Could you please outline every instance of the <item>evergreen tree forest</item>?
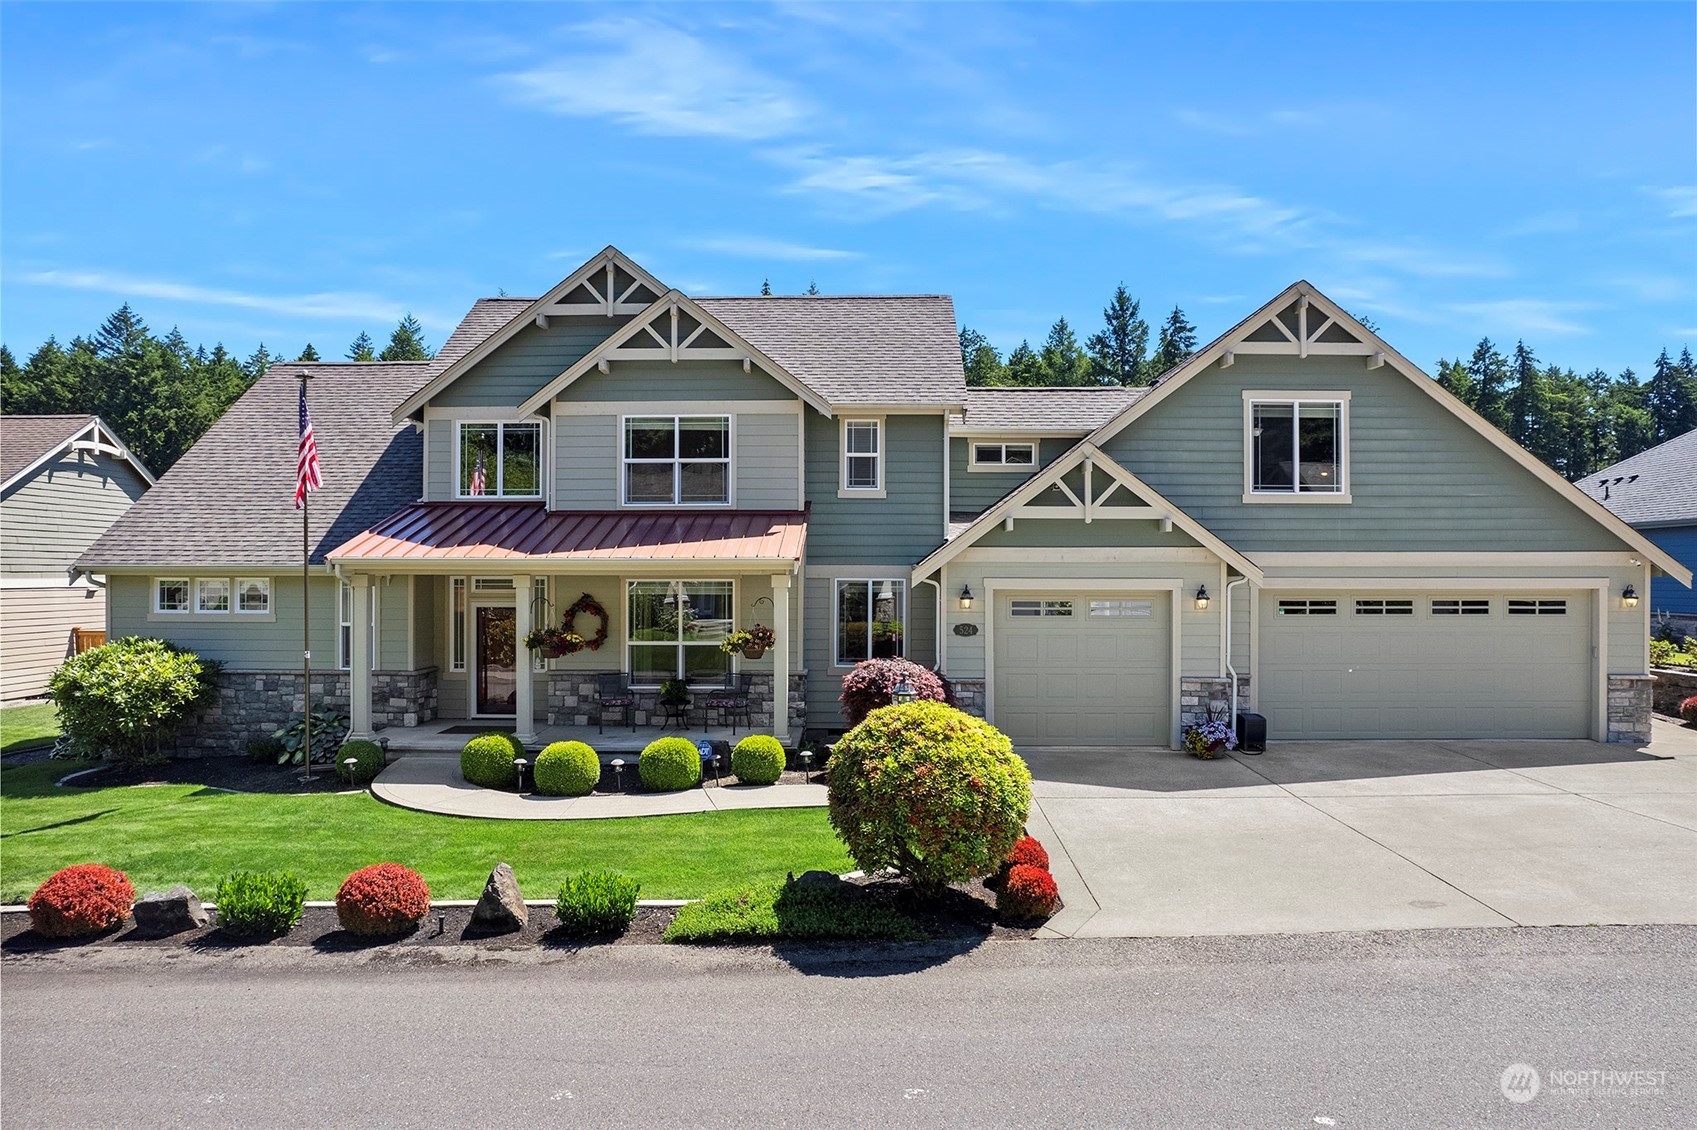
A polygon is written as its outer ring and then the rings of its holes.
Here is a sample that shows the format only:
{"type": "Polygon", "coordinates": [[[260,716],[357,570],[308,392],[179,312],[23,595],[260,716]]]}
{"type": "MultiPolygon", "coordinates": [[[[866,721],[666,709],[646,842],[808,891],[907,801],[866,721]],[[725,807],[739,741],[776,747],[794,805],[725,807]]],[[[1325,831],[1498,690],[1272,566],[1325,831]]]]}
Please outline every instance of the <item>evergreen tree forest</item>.
{"type": "MultiPolygon", "coordinates": [[[[272,354],[263,343],[245,361],[229,353],[222,344],[191,347],[177,328],[159,337],[126,303],[92,335],[75,337],[66,345],[50,337],[20,365],[10,349],[0,344],[0,411],[10,414],[97,414],[107,421],[157,476],[169,468],[270,365],[289,361],[288,356],[272,354]]],[[[352,360],[417,361],[432,357],[419,323],[409,314],[398,323],[381,352],[363,331],[348,350],[352,360]]],[[[308,342],[293,360],[321,361],[319,351],[308,342]]]]}

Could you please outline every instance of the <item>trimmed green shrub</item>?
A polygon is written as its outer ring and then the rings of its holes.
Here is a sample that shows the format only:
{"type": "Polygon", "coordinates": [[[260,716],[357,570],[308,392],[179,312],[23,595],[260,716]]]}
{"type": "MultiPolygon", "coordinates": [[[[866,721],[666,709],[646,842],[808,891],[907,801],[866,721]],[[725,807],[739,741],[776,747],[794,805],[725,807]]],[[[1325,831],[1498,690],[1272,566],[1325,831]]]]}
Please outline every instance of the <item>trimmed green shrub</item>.
{"type": "Polygon", "coordinates": [[[706,943],[777,940],[918,940],[924,936],[915,920],[874,894],[845,884],[840,888],[812,886],[791,881],[719,890],[681,908],[662,936],[665,942],[706,943]]]}
{"type": "Polygon", "coordinates": [[[285,932],[301,921],[307,892],[306,882],[289,872],[254,873],[238,871],[219,883],[215,897],[218,926],[225,932],[234,935],[277,935],[285,932]]]}
{"type": "Polygon", "coordinates": [[[368,785],[384,768],[385,757],[383,749],[375,742],[364,740],[356,740],[341,744],[335,759],[336,772],[342,781],[357,785],[368,785]],[[351,770],[345,763],[350,757],[357,761],[351,770]]]}
{"type": "Polygon", "coordinates": [[[780,779],[785,767],[786,755],[782,744],[774,737],[766,735],[750,735],[739,742],[732,752],[731,761],[732,772],[740,783],[755,785],[773,784],[780,779]]]}
{"type": "Polygon", "coordinates": [[[600,780],[601,763],[594,749],[585,743],[576,741],[553,742],[543,749],[536,759],[533,773],[536,792],[547,795],[577,797],[590,794],[600,780]]]}
{"type": "Polygon", "coordinates": [[[858,865],[867,872],[893,867],[924,893],[935,894],[948,884],[995,873],[1021,836],[1030,806],[1030,773],[1005,735],[983,720],[940,703],[920,701],[877,709],[833,747],[828,766],[830,820],[858,865]]]}
{"type": "Polygon", "coordinates": [[[560,889],[554,912],[564,932],[576,936],[622,934],[634,919],[639,889],[638,882],[615,872],[600,870],[584,872],[567,878],[560,889]]]}
{"type": "Polygon", "coordinates": [[[68,658],[49,679],[49,693],[57,706],[62,729],[83,756],[94,758],[110,755],[114,761],[143,764],[165,760],[169,744],[187,720],[213,703],[217,695],[216,679],[220,666],[163,640],[125,637],[68,658]]]}
{"type": "Polygon", "coordinates": [[[684,737],[663,737],[649,744],[641,753],[639,759],[639,775],[645,787],[657,791],[672,791],[690,788],[699,783],[701,772],[701,755],[695,744],[684,737]]]}
{"type": "Polygon", "coordinates": [[[461,774],[470,783],[491,788],[514,788],[518,780],[514,760],[525,753],[522,744],[512,735],[501,732],[489,732],[472,737],[461,750],[461,774]]]}

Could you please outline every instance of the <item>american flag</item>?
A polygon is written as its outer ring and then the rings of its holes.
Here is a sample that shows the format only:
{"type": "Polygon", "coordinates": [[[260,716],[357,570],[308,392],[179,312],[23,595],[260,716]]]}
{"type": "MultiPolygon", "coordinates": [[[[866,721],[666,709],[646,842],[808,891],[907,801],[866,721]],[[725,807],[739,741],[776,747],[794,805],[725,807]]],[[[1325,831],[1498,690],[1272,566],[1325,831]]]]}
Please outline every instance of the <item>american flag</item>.
{"type": "Polygon", "coordinates": [[[295,494],[295,509],[304,507],[306,493],[321,489],[322,484],[318,454],[312,425],[307,405],[305,384],[302,380],[299,404],[299,439],[297,453],[297,484],[295,494]]]}
{"type": "Polygon", "coordinates": [[[473,496],[481,496],[485,494],[487,482],[484,452],[480,449],[477,454],[476,462],[470,485],[469,494],[473,496]]]}

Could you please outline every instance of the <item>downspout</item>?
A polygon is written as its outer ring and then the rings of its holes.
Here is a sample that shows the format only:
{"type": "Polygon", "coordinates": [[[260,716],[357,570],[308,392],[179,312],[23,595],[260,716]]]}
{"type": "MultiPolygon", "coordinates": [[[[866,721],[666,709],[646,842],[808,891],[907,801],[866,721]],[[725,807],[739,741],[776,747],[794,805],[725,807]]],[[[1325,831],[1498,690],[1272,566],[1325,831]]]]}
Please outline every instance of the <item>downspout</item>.
{"type": "Polygon", "coordinates": [[[1239,687],[1238,675],[1232,663],[1232,591],[1234,587],[1247,583],[1248,578],[1241,576],[1235,580],[1229,581],[1225,587],[1223,612],[1225,617],[1224,632],[1225,644],[1224,665],[1230,678],[1230,685],[1228,696],[1230,727],[1234,749],[1238,743],[1238,733],[1236,724],[1239,687]]]}
{"type": "Polygon", "coordinates": [[[944,617],[942,590],[940,583],[937,579],[929,577],[916,582],[919,584],[930,584],[937,590],[936,611],[934,664],[936,669],[940,674],[943,664],[943,615],[944,617]]]}

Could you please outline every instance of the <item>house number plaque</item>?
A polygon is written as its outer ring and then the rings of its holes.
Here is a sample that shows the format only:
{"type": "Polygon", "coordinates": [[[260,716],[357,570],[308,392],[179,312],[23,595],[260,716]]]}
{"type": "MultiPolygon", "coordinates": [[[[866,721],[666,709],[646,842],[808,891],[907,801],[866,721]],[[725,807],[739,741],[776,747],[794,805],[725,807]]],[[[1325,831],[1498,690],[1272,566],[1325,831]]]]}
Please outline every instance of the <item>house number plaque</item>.
{"type": "Polygon", "coordinates": [[[961,637],[971,637],[977,635],[979,630],[976,624],[970,623],[961,623],[954,626],[953,631],[954,634],[961,637]]]}

